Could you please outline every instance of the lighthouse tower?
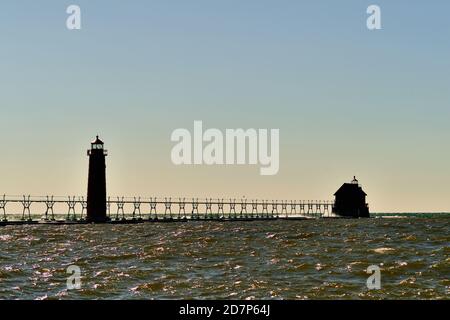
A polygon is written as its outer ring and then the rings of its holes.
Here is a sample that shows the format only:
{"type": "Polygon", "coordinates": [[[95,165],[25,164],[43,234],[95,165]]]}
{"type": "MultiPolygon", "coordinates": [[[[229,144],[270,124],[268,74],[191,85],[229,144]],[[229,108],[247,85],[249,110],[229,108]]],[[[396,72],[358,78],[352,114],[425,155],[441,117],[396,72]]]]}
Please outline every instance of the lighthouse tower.
{"type": "Polygon", "coordinates": [[[97,135],[95,140],[91,142],[91,149],[86,152],[89,157],[88,189],[87,200],[87,222],[105,222],[109,220],[106,214],[106,169],[105,158],[107,155],[107,150],[104,149],[104,144],[97,135]]]}

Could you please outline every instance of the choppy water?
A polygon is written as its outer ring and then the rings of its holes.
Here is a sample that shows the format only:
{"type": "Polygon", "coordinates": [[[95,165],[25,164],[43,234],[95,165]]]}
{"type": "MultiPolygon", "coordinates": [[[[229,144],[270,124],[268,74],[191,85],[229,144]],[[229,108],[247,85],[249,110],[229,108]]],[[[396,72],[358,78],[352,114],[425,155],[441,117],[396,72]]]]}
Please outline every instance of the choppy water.
{"type": "Polygon", "coordinates": [[[0,228],[0,299],[41,299],[48,298],[77,299],[97,298],[162,299],[188,298],[207,299],[262,299],[383,298],[448,299],[450,292],[450,218],[423,218],[338,220],[234,222],[148,223],[137,225],[6,226],[0,228]],[[75,263],[82,271],[81,289],[68,291],[66,285],[66,268],[75,263]],[[381,290],[368,290],[366,286],[366,267],[375,264],[381,267],[381,290]]]}

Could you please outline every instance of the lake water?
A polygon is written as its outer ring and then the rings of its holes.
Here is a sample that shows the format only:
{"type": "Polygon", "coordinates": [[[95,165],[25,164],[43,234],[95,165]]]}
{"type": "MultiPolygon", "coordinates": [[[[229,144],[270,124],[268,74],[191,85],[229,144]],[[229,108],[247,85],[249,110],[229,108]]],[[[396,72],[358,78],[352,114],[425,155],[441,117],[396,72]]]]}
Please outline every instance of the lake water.
{"type": "Polygon", "coordinates": [[[450,295],[450,217],[417,218],[409,216],[405,218],[380,218],[353,220],[343,219],[330,219],[298,221],[208,222],[169,223],[148,223],[132,225],[71,225],[61,226],[37,225],[0,227],[0,299],[185,299],[316,299],[448,299],[450,295]],[[369,274],[365,271],[369,265],[379,265],[381,272],[381,290],[369,290],[365,284],[369,274]],[[77,265],[81,271],[81,290],[67,290],[67,267],[77,265]]]}

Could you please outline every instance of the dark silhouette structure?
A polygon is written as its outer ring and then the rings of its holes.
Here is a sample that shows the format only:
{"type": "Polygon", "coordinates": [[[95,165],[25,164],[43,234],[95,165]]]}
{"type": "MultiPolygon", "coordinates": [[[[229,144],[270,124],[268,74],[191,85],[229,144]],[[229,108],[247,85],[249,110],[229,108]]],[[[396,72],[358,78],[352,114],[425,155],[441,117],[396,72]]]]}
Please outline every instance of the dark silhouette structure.
{"type": "Polygon", "coordinates": [[[106,167],[105,158],[107,155],[107,150],[104,149],[104,143],[97,137],[91,144],[91,149],[87,151],[89,158],[88,190],[87,199],[87,216],[86,220],[89,222],[105,222],[109,220],[106,214],[106,167]]]}
{"type": "Polygon", "coordinates": [[[338,190],[334,195],[335,197],[335,203],[333,207],[333,213],[342,216],[358,218],[362,217],[366,218],[370,217],[368,204],[366,202],[366,198],[367,194],[363,191],[355,176],[351,183],[344,183],[338,190]]]}

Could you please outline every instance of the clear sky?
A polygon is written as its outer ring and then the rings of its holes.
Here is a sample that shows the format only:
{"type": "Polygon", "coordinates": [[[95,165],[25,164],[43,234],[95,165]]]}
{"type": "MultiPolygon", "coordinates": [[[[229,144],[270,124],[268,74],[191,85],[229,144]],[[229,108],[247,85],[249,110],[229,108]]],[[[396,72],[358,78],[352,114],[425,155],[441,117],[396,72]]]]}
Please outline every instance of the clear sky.
{"type": "Polygon", "coordinates": [[[107,159],[108,193],[112,195],[227,197],[330,200],[340,185],[356,175],[367,193],[372,211],[450,211],[450,1],[363,0],[329,1],[272,0],[84,1],[40,1],[4,0],[0,5],[0,143],[2,147],[0,162],[0,193],[43,195],[82,195],[86,193],[88,159],[85,151],[98,132],[110,153],[107,159]],[[192,129],[194,120],[202,120],[206,128],[280,128],[280,172],[274,176],[260,176],[258,166],[174,166],[170,160],[171,134],[176,127],[192,129]],[[370,31],[366,28],[366,8],[371,4],[380,5],[382,12],[382,30],[370,31]],[[82,30],[66,30],[66,9],[71,3],[81,6],[82,30]]]}

